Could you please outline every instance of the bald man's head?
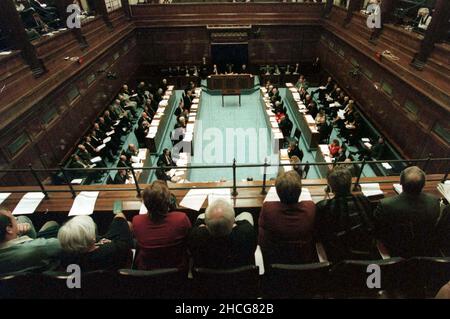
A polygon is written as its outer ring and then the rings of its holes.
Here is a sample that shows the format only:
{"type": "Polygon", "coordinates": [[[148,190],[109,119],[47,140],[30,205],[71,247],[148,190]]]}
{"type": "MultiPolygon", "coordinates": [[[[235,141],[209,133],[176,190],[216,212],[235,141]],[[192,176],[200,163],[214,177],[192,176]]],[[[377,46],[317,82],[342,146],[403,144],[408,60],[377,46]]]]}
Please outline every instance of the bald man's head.
{"type": "Polygon", "coordinates": [[[222,199],[217,199],[208,206],[205,212],[205,223],[210,233],[214,237],[223,237],[228,236],[231,232],[233,228],[235,220],[235,213],[232,205],[228,202],[222,199]]]}
{"type": "Polygon", "coordinates": [[[425,174],[419,167],[415,166],[411,166],[402,171],[400,178],[400,182],[405,193],[410,194],[416,195],[420,194],[425,184],[426,178],[425,174]]]}

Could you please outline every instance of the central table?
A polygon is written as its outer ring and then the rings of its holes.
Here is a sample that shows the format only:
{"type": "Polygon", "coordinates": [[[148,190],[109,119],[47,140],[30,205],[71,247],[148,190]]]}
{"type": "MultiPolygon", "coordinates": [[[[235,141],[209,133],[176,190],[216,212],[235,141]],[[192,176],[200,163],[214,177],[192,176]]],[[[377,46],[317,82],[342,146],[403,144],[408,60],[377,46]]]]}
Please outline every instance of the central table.
{"type": "Polygon", "coordinates": [[[222,107],[224,107],[224,96],[228,96],[237,95],[239,98],[239,106],[241,106],[241,90],[239,89],[222,89],[221,93],[222,95],[222,107]]]}

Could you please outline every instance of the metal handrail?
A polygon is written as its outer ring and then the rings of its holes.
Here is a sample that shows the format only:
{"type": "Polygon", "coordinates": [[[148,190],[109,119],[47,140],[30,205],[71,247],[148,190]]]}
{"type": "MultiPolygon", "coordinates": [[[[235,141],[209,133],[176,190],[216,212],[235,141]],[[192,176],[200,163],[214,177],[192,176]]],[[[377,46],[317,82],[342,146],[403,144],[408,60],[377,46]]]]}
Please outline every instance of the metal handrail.
{"type": "MultiPolygon", "coordinates": [[[[136,177],[135,168],[131,167],[77,168],[65,168],[61,165],[59,168],[41,169],[34,169],[30,163],[28,169],[0,169],[0,173],[5,172],[11,172],[15,173],[26,172],[31,172],[38,184],[41,191],[47,199],[49,193],[55,193],[70,192],[75,199],[78,188],[71,183],[66,173],[72,171],[116,171],[122,169],[129,169],[133,175],[134,183],[133,187],[126,188],[122,187],[113,188],[99,187],[94,188],[97,191],[128,191],[135,190],[137,194],[137,198],[141,196],[142,190],[136,177]],[[50,189],[46,187],[38,177],[37,172],[61,172],[64,178],[65,183],[69,188],[68,190],[60,189],[50,189]]],[[[266,194],[267,180],[267,173],[266,171],[268,167],[276,167],[291,166],[296,164],[288,163],[284,164],[278,163],[267,163],[267,158],[263,164],[236,164],[235,158],[232,165],[212,165],[202,166],[198,165],[186,166],[165,166],[164,169],[205,169],[232,168],[233,173],[232,196],[235,197],[238,195],[237,189],[244,188],[262,188],[261,194],[266,194]],[[263,167],[264,171],[262,185],[237,185],[236,171],[240,168],[250,168],[252,167],[263,167]]],[[[409,165],[413,164],[424,163],[424,171],[428,167],[429,163],[442,161],[450,163],[450,157],[446,158],[433,158],[429,157],[422,159],[394,160],[376,160],[366,161],[364,158],[363,161],[345,162],[323,162],[307,163],[311,166],[315,166],[332,165],[333,167],[340,164],[349,165],[361,164],[353,186],[354,191],[360,190],[360,180],[364,166],[368,164],[395,163],[403,163],[409,165]]],[[[12,193],[36,192],[36,189],[21,189],[19,190],[7,190],[12,193]]],[[[209,189],[224,188],[230,188],[230,186],[220,185],[214,186],[202,186],[201,188],[209,189]]],[[[156,170],[161,168],[157,166],[141,167],[138,170],[156,170]]],[[[450,169],[450,164],[440,181],[445,182],[448,177],[450,169]]],[[[389,183],[398,182],[398,178],[391,180],[377,181],[380,183],[389,183]]],[[[175,187],[179,190],[188,190],[195,187],[175,187]]],[[[302,186],[323,185],[318,183],[311,184],[305,182],[302,186]]]]}

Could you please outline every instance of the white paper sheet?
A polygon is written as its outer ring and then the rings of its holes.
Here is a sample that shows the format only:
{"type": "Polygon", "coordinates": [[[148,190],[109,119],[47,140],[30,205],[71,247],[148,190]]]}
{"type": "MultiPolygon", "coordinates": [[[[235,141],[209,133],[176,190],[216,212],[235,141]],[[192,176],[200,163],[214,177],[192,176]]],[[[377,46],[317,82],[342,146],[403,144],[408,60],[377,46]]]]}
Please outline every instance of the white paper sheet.
{"type": "Polygon", "coordinates": [[[103,140],[104,145],[105,144],[109,142],[110,140],[111,142],[111,137],[109,136],[103,140]]]}
{"type": "Polygon", "coordinates": [[[211,189],[209,194],[208,197],[208,204],[210,204],[216,200],[218,199],[222,199],[230,202],[231,204],[231,189],[227,188],[223,189],[211,189]]]}
{"type": "Polygon", "coordinates": [[[147,214],[148,211],[144,204],[142,202],[140,209],[139,214],[147,214]]]}
{"type": "Polygon", "coordinates": [[[36,209],[39,205],[44,197],[45,197],[44,193],[40,192],[31,192],[24,195],[15,208],[12,213],[14,215],[18,215],[33,214],[36,209]]]}
{"type": "Polygon", "coordinates": [[[76,185],[78,185],[82,183],[83,179],[81,178],[77,179],[73,179],[71,182],[71,184],[76,185]]]}
{"type": "MultiPolygon", "coordinates": [[[[275,187],[271,187],[268,192],[264,201],[264,202],[269,201],[267,202],[276,201],[280,201],[278,194],[276,193],[276,189],[275,187]]],[[[299,198],[299,202],[304,201],[312,201],[312,198],[309,189],[303,187],[299,198]]]]}
{"type": "Polygon", "coordinates": [[[398,184],[393,184],[394,190],[399,194],[401,194],[403,190],[402,189],[402,185],[398,184]]]}
{"type": "Polygon", "coordinates": [[[97,152],[98,152],[107,146],[104,144],[103,144],[99,146],[94,150],[97,152]]]}
{"type": "Polygon", "coordinates": [[[131,162],[135,163],[139,163],[140,162],[140,158],[137,156],[131,156],[131,162]]]}
{"type": "Polygon", "coordinates": [[[93,213],[95,206],[99,193],[98,191],[83,191],[78,195],[77,195],[74,201],[68,216],[89,215],[93,213]]]}
{"type": "Polygon", "coordinates": [[[96,163],[102,161],[102,158],[100,156],[96,156],[98,157],[95,157],[91,159],[91,163],[96,163]]]}
{"type": "Polygon", "coordinates": [[[3,201],[7,199],[11,194],[12,193],[0,193],[0,206],[3,202],[3,201]]]}
{"type": "Polygon", "coordinates": [[[384,194],[380,187],[379,183],[362,183],[361,185],[360,183],[362,193],[366,196],[368,197],[373,196],[377,196],[382,195],[384,194]]]}
{"type": "Polygon", "coordinates": [[[141,148],[143,149],[139,149],[139,151],[138,156],[140,160],[144,161],[146,159],[147,153],[147,149],[145,148],[141,148]]]}
{"type": "Polygon", "coordinates": [[[193,210],[198,211],[200,210],[209,193],[209,189],[192,189],[188,191],[188,192],[185,196],[180,203],[180,206],[188,208],[193,210]]]}
{"type": "Polygon", "coordinates": [[[392,169],[392,166],[388,163],[382,163],[381,165],[386,169],[392,169]]]}

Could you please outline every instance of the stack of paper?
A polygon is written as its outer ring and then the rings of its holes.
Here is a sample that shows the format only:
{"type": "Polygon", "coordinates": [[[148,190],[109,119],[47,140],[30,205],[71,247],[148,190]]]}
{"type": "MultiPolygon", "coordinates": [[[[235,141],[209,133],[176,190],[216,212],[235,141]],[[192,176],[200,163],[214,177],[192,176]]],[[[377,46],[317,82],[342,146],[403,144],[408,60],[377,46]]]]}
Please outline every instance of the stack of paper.
{"type": "Polygon", "coordinates": [[[362,183],[364,184],[360,184],[362,193],[367,197],[383,195],[384,194],[380,187],[379,183],[362,183]]]}
{"type": "Polygon", "coordinates": [[[437,188],[438,190],[447,201],[450,202],[450,181],[445,181],[445,183],[442,183],[438,184],[437,188]]]}
{"type": "Polygon", "coordinates": [[[45,197],[44,193],[40,192],[31,192],[24,195],[15,208],[12,213],[14,215],[18,215],[33,214],[36,209],[39,205],[44,197],[45,197]]]}
{"type": "Polygon", "coordinates": [[[97,191],[83,191],[76,197],[69,213],[69,216],[82,215],[90,215],[93,213],[95,206],[96,201],[99,194],[99,192],[97,191]]]}
{"type": "Polygon", "coordinates": [[[180,206],[182,206],[193,210],[198,211],[200,210],[209,193],[209,189],[192,189],[188,191],[188,192],[185,196],[180,203],[180,206]]]}
{"type": "Polygon", "coordinates": [[[222,189],[211,189],[209,194],[208,197],[208,203],[210,204],[216,200],[218,199],[222,199],[231,202],[231,191],[229,188],[226,188],[222,189]]]}

